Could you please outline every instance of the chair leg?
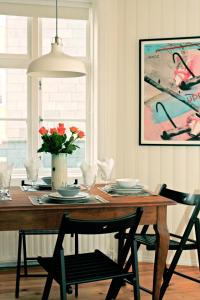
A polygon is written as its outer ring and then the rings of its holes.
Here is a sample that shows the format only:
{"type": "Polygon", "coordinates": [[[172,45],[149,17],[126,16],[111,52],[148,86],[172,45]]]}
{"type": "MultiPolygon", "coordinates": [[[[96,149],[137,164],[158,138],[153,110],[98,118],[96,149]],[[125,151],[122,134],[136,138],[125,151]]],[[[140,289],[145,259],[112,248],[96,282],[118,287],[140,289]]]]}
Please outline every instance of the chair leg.
{"type": "MultiPolygon", "coordinates": [[[[79,246],[78,235],[79,234],[75,233],[75,254],[78,254],[79,250],[79,246]]],[[[78,284],[75,284],[75,297],[78,297],[78,284]]]]}
{"type": "Polygon", "coordinates": [[[200,269],[200,222],[198,218],[195,223],[195,232],[196,236],[197,248],[197,252],[199,267],[199,271],[200,269]]]}
{"type": "Polygon", "coordinates": [[[137,243],[135,239],[134,238],[133,243],[132,247],[133,247],[132,251],[133,255],[132,260],[132,266],[134,273],[135,277],[134,284],[134,299],[136,300],[140,300],[140,294],[139,277],[138,261],[137,256],[137,243]]]}
{"type": "Polygon", "coordinates": [[[22,241],[22,233],[19,231],[18,249],[17,263],[16,278],[15,294],[15,298],[19,298],[19,293],[20,279],[21,263],[21,257],[22,241]]]}
{"type": "Polygon", "coordinates": [[[179,249],[176,252],[168,269],[166,273],[165,274],[164,280],[162,285],[161,288],[160,293],[160,297],[159,299],[161,300],[163,297],[165,293],[167,288],[169,285],[169,283],[173,275],[174,271],[176,267],[182,252],[183,251],[181,247],[179,245],[179,249]]]}
{"type": "Polygon", "coordinates": [[[167,267],[166,263],[165,266],[165,267],[163,275],[163,282],[165,278],[168,270],[167,267]]]}
{"type": "MultiPolygon", "coordinates": [[[[147,232],[150,225],[144,225],[140,233],[141,235],[145,235],[147,232]]],[[[137,247],[138,251],[141,245],[141,243],[137,242],[137,247]]]]}
{"type": "MultiPolygon", "coordinates": [[[[119,232],[118,235],[119,235],[118,242],[118,247],[117,253],[118,255],[117,260],[119,263],[119,253],[120,253],[123,246],[125,242],[125,238],[124,235],[125,237],[125,232],[123,231],[124,232],[119,232]]],[[[125,286],[126,284],[125,280],[124,279],[122,285],[125,286]]]]}
{"type": "MultiPolygon", "coordinates": [[[[149,227],[149,225],[144,225],[141,231],[141,234],[145,234],[147,231],[149,227]]],[[[131,256],[128,261],[127,266],[129,269],[131,266],[131,256]]],[[[139,250],[141,243],[137,242],[137,250],[139,250]]],[[[119,252],[120,251],[122,246],[119,247],[119,242],[118,245],[118,254],[119,252]]],[[[122,243],[121,245],[123,245],[122,243]]]]}
{"type": "Polygon", "coordinates": [[[46,281],[45,286],[42,297],[42,300],[48,300],[51,287],[52,286],[53,278],[52,276],[48,274],[46,281]]]}
{"type": "Polygon", "coordinates": [[[27,261],[27,257],[26,242],[26,236],[23,232],[22,238],[23,246],[23,251],[24,265],[24,275],[27,276],[28,274],[27,261]]]}
{"type": "Polygon", "coordinates": [[[123,231],[124,232],[119,232],[118,235],[119,235],[118,242],[118,253],[117,251],[118,255],[117,261],[119,262],[119,253],[120,253],[122,248],[124,244],[125,238],[124,239],[125,232],[123,231]]]}
{"type": "Polygon", "coordinates": [[[123,284],[123,279],[117,278],[116,278],[112,280],[108,291],[106,296],[105,300],[111,300],[116,299],[117,296],[121,287],[123,284]]]}
{"type": "Polygon", "coordinates": [[[60,278],[61,276],[60,285],[60,299],[62,300],[66,300],[67,298],[66,282],[65,265],[64,250],[62,250],[64,249],[60,250],[60,278]]]}
{"type": "Polygon", "coordinates": [[[165,278],[161,287],[160,294],[160,300],[162,299],[165,293],[170,281],[172,277],[178,262],[183,250],[183,248],[186,243],[193,226],[197,223],[193,221],[190,221],[188,224],[188,225],[182,238],[178,248],[173,258],[166,274],[165,278]]]}

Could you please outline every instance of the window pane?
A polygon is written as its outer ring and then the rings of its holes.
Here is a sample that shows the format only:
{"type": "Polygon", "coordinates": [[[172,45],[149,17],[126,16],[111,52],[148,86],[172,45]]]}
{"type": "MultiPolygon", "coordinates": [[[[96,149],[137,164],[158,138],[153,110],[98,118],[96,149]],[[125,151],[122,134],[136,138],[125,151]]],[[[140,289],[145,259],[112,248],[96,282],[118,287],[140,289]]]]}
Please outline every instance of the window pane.
{"type": "MultiPolygon", "coordinates": [[[[80,148],[75,151],[70,155],[69,153],[68,158],[68,167],[71,168],[78,168],[83,160],[85,160],[85,145],[86,141],[85,138],[77,141],[77,144],[80,148]]],[[[69,127],[74,126],[78,127],[81,130],[85,132],[85,123],[83,122],[76,122],[76,124],[75,124],[71,122],[62,121],[61,119],[60,123],[64,123],[67,130],[66,134],[69,136],[71,135],[69,129],[69,127]]],[[[42,154],[42,160],[44,168],[50,168],[51,162],[51,156],[49,153],[46,153],[42,154]]],[[[45,121],[41,123],[41,126],[44,126],[49,129],[58,126],[58,122],[49,122],[45,121]]]]}
{"type": "Polygon", "coordinates": [[[27,129],[26,122],[22,121],[0,121],[0,130],[1,134],[0,139],[0,160],[3,161],[7,161],[10,163],[14,163],[14,168],[24,168],[24,163],[26,155],[26,151],[27,129]]]}
{"type": "MultiPolygon", "coordinates": [[[[64,48],[64,52],[67,54],[74,56],[82,56],[82,57],[86,56],[86,29],[87,21],[83,20],[72,20],[58,19],[58,35],[62,40],[64,48]]],[[[51,46],[52,38],[54,38],[56,34],[56,24],[55,19],[46,18],[42,18],[42,53],[44,54],[50,52],[51,46]]]]}
{"type": "Polygon", "coordinates": [[[8,16],[0,15],[0,41],[1,39],[0,48],[0,53],[19,54],[26,54],[27,52],[27,17],[15,16],[8,16]]]}
{"type": "Polygon", "coordinates": [[[18,69],[0,69],[0,118],[26,118],[27,114],[27,81],[26,70],[18,69]]]}
{"type": "Polygon", "coordinates": [[[50,118],[53,119],[86,119],[86,77],[81,77],[79,78],[65,78],[61,79],[49,78],[42,79],[42,89],[41,93],[42,101],[42,116],[45,120],[50,118]]]}

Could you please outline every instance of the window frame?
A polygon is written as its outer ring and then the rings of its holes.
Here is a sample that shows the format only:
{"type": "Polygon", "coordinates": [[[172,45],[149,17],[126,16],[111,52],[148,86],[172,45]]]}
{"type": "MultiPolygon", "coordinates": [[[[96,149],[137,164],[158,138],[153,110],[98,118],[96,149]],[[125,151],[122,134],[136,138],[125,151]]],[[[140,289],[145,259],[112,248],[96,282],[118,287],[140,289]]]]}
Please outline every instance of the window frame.
{"type": "MultiPolygon", "coordinates": [[[[0,4],[1,14],[4,15],[28,16],[27,29],[27,54],[0,54],[0,68],[11,68],[26,69],[31,60],[41,55],[41,42],[38,48],[38,41],[41,36],[40,17],[49,17],[56,18],[52,13],[52,6],[46,5],[47,16],[45,16],[43,10],[41,11],[41,6],[37,5],[11,5],[0,4]],[[30,7],[34,7],[33,15],[30,14],[30,7]],[[36,13],[38,10],[38,17],[36,13]]],[[[87,67],[86,92],[86,131],[87,135],[86,140],[86,160],[91,163],[95,163],[97,156],[96,147],[97,139],[97,121],[96,116],[97,116],[95,99],[94,94],[94,88],[93,79],[94,75],[93,64],[94,43],[92,25],[93,27],[93,21],[92,8],[89,4],[85,7],[79,6],[76,3],[73,8],[70,4],[69,6],[73,11],[73,17],[75,14],[75,10],[77,10],[77,15],[83,14],[83,19],[85,19],[86,14],[84,9],[88,10],[86,39],[86,56],[84,60],[87,67]]],[[[28,75],[27,80],[27,157],[31,157],[37,151],[40,141],[40,137],[38,133],[39,125],[40,107],[39,78],[29,77],[28,75]]],[[[15,169],[12,176],[16,178],[26,177],[25,168],[21,169],[15,169]]],[[[68,170],[69,177],[80,177],[80,168],[68,170]]],[[[40,177],[49,174],[49,170],[41,169],[40,172],[40,177]]],[[[67,14],[63,16],[63,12],[68,12],[66,8],[62,9],[62,15],[57,17],[68,19],[67,14]]],[[[70,19],[80,19],[78,18],[74,18],[70,17],[70,19]]]]}

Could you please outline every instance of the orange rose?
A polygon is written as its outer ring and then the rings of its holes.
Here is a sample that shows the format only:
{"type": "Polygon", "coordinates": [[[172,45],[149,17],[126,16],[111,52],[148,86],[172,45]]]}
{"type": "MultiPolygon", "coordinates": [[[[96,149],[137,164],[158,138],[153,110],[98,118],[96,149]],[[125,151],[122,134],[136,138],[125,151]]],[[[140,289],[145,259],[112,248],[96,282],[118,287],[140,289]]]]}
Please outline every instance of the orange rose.
{"type": "Polygon", "coordinates": [[[39,130],[39,133],[42,135],[44,135],[48,133],[48,131],[45,127],[41,127],[39,130]]]}
{"type": "Polygon", "coordinates": [[[60,127],[59,128],[58,126],[57,131],[59,135],[64,135],[65,134],[65,130],[67,129],[60,127]]]}
{"type": "Polygon", "coordinates": [[[79,130],[78,135],[79,138],[83,138],[85,135],[86,134],[82,131],[80,131],[79,130]]]}
{"type": "Polygon", "coordinates": [[[70,131],[73,133],[77,133],[78,132],[78,128],[73,126],[71,128],[70,126],[70,131]]]}
{"type": "Polygon", "coordinates": [[[57,129],[55,128],[50,128],[50,132],[51,134],[56,133],[57,133],[57,129]]]}
{"type": "Polygon", "coordinates": [[[58,126],[57,131],[59,135],[64,135],[65,134],[66,128],[64,127],[64,123],[59,123],[58,126]]]}

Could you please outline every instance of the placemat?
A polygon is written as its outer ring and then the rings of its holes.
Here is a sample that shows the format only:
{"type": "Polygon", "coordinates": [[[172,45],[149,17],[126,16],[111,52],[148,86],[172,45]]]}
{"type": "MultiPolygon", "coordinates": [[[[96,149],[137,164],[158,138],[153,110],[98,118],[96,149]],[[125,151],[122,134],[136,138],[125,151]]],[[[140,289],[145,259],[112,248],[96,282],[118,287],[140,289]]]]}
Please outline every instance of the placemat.
{"type": "Polygon", "coordinates": [[[33,187],[32,187],[29,185],[24,185],[20,186],[21,190],[25,192],[32,192],[36,191],[34,192],[42,191],[51,190],[51,186],[45,185],[46,184],[42,185],[38,184],[40,185],[37,185],[33,187]]]}
{"type": "Polygon", "coordinates": [[[91,195],[89,198],[85,199],[67,200],[63,202],[59,202],[59,200],[52,201],[52,199],[50,199],[49,200],[48,195],[44,195],[39,197],[37,196],[29,196],[29,198],[32,204],[36,206],[45,205],[74,205],[83,204],[87,204],[108,203],[109,201],[97,195],[91,195]]]}
{"type": "Polygon", "coordinates": [[[5,202],[13,200],[12,199],[10,196],[8,199],[8,197],[5,199],[0,199],[0,204],[4,203],[5,202]]]}
{"type": "Polygon", "coordinates": [[[98,187],[100,190],[109,195],[116,197],[119,196],[117,197],[128,196],[148,196],[153,194],[148,191],[144,189],[138,190],[132,191],[134,192],[129,192],[117,193],[117,192],[113,190],[107,185],[107,186],[102,187],[98,187]]]}

